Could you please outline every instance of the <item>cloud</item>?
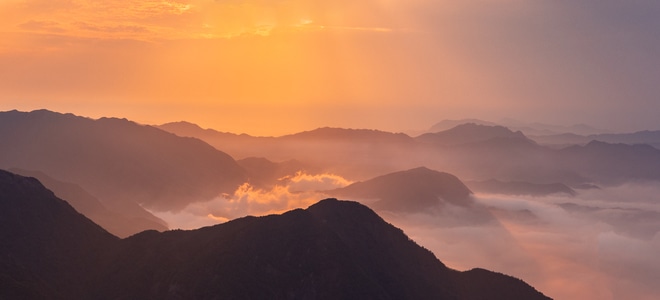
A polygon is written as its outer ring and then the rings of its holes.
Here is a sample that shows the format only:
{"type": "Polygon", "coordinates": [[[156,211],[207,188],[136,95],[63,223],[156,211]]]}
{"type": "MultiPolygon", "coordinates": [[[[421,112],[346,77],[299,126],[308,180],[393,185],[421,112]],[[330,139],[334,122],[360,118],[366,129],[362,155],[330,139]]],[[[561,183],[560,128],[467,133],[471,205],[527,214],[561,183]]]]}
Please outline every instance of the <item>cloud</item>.
{"type": "Polygon", "coordinates": [[[317,174],[313,175],[302,172],[298,172],[295,176],[290,176],[280,179],[286,182],[288,187],[294,192],[299,191],[322,191],[345,187],[353,182],[350,181],[338,175],[332,174],[317,174]]]}
{"type": "Polygon", "coordinates": [[[318,191],[342,187],[351,183],[340,176],[332,174],[308,174],[300,172],[283,180],[283,184],[274,186],[271,190],[256,189],[248,183],[243,184],[231,195],[224,195],[217,197],[211,201],[192,203],[179,212],[152,212],[169,224],[170,228],[190,229],[217,224],[248,215],[258,216],[279,213],[298,208],[304,208],[328,196],[318,191]]]}
{"type": "MultiPolygon", "coordinates": [[[[450,267],[462,270],[480,267],[512,275],[524,280],[547,295],[556,299],[612,300],[617,299],[655,299],[660,292],[655,280],[660,277],[660,261],[656,258],[660,250],[660,204],[652,200],[660,191],[657,185],[634,184],[596,190],[583,191],[576,197],[551,196],[547,197],[511,197],[499,195],[476,195],[473,207],[456,207],[449,205],[422,213],[403,213],[387,211],[377,211],[385,220],[402,229],[410,238],[431,251],[442,261],[450,267]]],[[[308,206],[328,196],[315,191],[348,185],[351,182],[337,175],[297,173],[270,190],[260,190],[246,184],[232,194],[211,201],[191,204],[178,214],[156,213],[174,228],[190,229],[219,223],[247,215],[266,215],[308,206]]]]}
{"type": "Polygon", "coordinates": [[[658,185],[634,185],[607,188],[597,191],[587,191],[576,197],[511,197],[491,195],[476,195],[476,202],[489,207],[499,222],[473,226],[448,227],[428,216],[398,214],[394,215],[383,214],[385,219],[402,228],[414,240],[433,251],[438,258],[450,266],[460,269],[483,267],[521,278],[549,296],[558,299],[654,299],[660,294],[660,290],[654,282],[660,275],[660,262],[657,258],[660,248],[660,221],[656,212],[660,205],[647,200],[657,195],[658,185]]]}

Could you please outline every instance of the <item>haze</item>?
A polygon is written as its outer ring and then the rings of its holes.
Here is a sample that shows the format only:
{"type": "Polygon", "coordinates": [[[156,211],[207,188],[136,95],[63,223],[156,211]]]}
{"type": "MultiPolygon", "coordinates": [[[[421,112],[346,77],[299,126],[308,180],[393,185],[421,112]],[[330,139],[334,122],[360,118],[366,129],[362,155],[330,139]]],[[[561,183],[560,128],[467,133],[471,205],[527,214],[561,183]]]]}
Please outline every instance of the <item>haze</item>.
{"type": "Polygon", "coordinates": [[[656,78],[660,78],[660,5],[655,1],[549,1],[476,0],[472,1],[328,1],[305,0],[283,1],[235,1],[185,0],[171,1],[7,0],[0,2],[0,110],[20,109],[26,111],[43,108],[93,117],[118,116],[149,124],[185,120],[222,131],[260,135],[282,135],[323,126],[382,129],[387,131],[422,130],[442,119],[478,118],[495,121],[505,118],[565,125],[584,123],[618,132],[660,128],[656,78]]]}
{"type": "Polygon", "coordinates": [[[37,178],[49,189],[112,234],[123,238],[145,230],[196,229],[251,215],[261,216],[309,206],[324,198],[335,197],[364,203],[450,266],[463,271],[478,266],[518,277],[555,299],[659,299],[660,266],[660,104],[660,2],[600,0],[566,1],[479,0],[465,1],[397,0],[331,1],[309,0],[128,0],[4,0],[0,2],[0,169],[37,178]],[[468,195],[454,199],[435,193],[438,186],[449,195],[468,195]]]}

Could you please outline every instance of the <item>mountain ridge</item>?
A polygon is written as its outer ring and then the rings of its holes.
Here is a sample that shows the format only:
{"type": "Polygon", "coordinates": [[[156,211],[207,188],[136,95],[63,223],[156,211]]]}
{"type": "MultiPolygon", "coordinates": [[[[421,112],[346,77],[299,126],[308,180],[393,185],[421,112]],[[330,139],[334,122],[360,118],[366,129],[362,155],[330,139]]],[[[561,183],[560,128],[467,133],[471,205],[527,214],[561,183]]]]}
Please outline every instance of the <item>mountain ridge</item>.
{"type": "Polygon", "coordinates": [[[430,252],[414,243],[399,229],[384,221],[370,209],[355,202],[325,199],[305,209],[296,209],[280,215],[241,218],[222,224],[189,231],[178,230],[165,232],[147,231],[120,240],[75,211],[70,205],[55,196],[35,179],[0,171],[0,240],[4,255],[0,256],[0,297],[29,297],[35,299],[122,299],[129,298],[152,299],[259,299],[270,298],[293,299],[393,299],[482,299],[509,299],[512,292],[527,299],[549,299],[521,280],[489,271],[478,271],[483,279],[474,280],[474,271],[460,272],[449,269],[430,252]],[[11,239],[14,232],[23,230],[21,225],[37,227],[11,239]],[[44,210],[41,220],[24,218],[44,210]],[[505,286],[488,284],[497,280],[505,286]],[[39,260],[31,250],[38,250],[39,260]],[[33,243],[44,247],[32,248],[33,243]],[[66,224],[63,228],[52,224],[66,224]],[[62,209],[49,209],[53,205],[62,209]]]}

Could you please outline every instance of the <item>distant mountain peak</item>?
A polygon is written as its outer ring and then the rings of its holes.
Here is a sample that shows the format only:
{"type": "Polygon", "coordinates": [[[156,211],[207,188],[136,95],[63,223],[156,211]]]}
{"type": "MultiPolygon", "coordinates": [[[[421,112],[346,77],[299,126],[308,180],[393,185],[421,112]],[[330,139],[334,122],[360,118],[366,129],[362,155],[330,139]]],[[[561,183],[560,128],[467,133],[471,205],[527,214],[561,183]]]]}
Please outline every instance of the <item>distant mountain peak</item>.
{"type": "Polygon", "coordinates": [[[496,125],[492,126],[473,123],[464,123],[447,130],[434,133],[427,133],[415,138],[418,141],[425,143],[448,146],[451,145],[471,144],[501,139],[512,141],[513,140],[517,140],[535,144],[536,143],[529,139],[520,131],[513,131],[503,126],[496,125]]]}
{"type": "Polygon", "coordinates": [[[447,203],[462,206],[471,205],[472,200],[469,196],[473,193],[454,175],[429,169],[424,166],[412,169],[387,174],[362,182],[356,182],[346,187],[327,192],[334,196],[362,199],[379,199],[372,206],[378,209],[408,211],[423,211],[428,208],[439,207],[447,203]]]}

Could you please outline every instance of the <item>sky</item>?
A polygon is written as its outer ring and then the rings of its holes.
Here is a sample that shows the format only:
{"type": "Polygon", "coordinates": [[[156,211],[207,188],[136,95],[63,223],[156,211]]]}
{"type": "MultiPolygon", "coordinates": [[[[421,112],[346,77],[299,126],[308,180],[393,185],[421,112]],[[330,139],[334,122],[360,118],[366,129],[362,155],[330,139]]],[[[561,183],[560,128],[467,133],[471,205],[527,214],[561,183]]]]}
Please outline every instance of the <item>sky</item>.
{"type": "Polygon", "coordinates": [[[315,0],[0,0],[0,110],[20,110],[47,109],[91,117],[114,116],[151,124],[185,120],[222,131],[260,135],[280,135],[326,126],[379,129],[393,131],[428,128],[442,119],[478,118],[493,121],[505,118],[564,125],[583,123],[617,132],[660,128],[660,58],[660,2],[652,0],[473,0],[469,1],[409,0],[320,1],[315,0]]]}

